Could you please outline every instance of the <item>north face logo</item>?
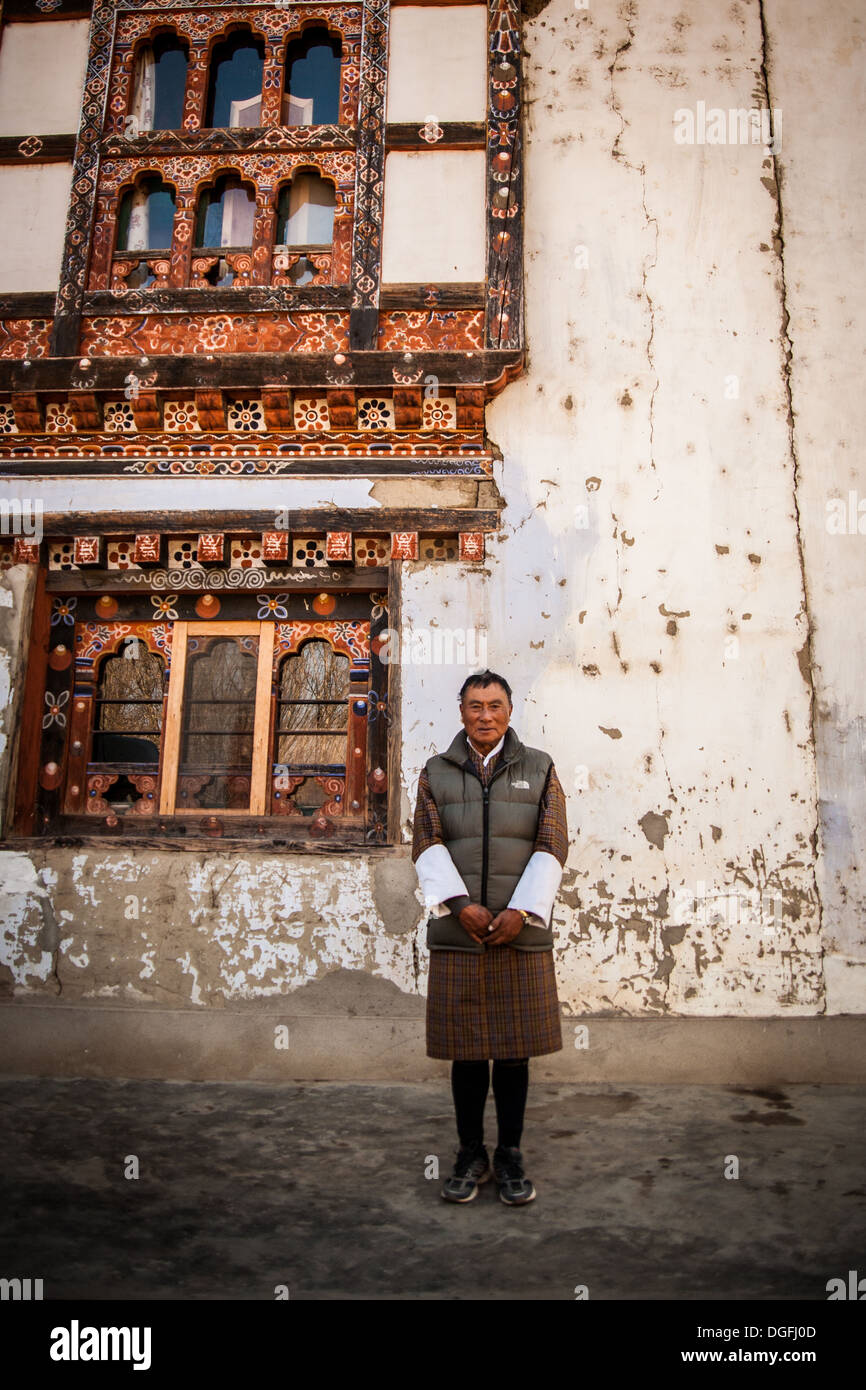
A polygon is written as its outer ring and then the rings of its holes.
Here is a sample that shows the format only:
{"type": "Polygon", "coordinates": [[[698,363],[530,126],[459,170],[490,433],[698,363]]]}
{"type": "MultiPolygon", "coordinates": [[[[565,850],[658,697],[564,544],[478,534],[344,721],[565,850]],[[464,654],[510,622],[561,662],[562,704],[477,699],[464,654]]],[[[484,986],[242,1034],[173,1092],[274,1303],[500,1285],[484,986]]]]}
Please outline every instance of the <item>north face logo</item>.
{"type": "Polygon", "coordinates": [[[528,781],[522,780],[517,781],[513,781],[511,784],[512,788],[523,789],[529,789],[530,785],[528,781]]]}

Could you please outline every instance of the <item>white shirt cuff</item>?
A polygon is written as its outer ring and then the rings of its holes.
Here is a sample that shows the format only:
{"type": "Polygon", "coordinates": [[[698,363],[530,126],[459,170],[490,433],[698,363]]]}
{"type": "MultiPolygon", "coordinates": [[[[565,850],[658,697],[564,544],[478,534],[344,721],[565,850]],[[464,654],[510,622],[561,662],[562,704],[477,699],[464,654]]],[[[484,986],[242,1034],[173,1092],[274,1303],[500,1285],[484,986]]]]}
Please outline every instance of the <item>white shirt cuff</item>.
{"type": "Polygon", "coordinates": [[[508,904],[509,908],[522,908],[539,919],[538,924],[549,928],[555,898],[561,882],[563,867],[555,856],[545,851],[534,851],[528,862],[508,904]]]}
{"type": "Polygon", "coordinates": [[[415,867],[424,896],[425,905],[436,917],[448,914],[450,910],[446,905],[447,900],[458,895],[468,895],[468,891],[445,845],[440,843],[429,847],[420,854],[415,862],[415,867]]]}

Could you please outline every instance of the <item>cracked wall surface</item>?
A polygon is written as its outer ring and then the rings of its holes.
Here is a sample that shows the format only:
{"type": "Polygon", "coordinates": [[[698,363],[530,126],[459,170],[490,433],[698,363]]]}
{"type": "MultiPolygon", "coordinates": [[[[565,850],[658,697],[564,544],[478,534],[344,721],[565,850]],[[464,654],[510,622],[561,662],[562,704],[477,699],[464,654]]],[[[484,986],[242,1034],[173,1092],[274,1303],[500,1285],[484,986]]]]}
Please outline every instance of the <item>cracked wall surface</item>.
{"type": "MultiPolygon", "coordinates": [[[[417,1014],[427,985],[424,916],[408,851],[419,768],[459,730],[456,694],[467,671],[489,663],[514,685],[514,726],[524,742],[551,752],[568,798],[570,855],[554,917],[560,995],[567,1014],[780,1016],[864,1012],[864,711],[859,611],[866,535],[827,532],[826,500],[860,487],[862,220],[857,164],[863,101],[862,23],[853,0],[815,11],[800,0],[683,5],[548,0],[526,17],[526,287],[528,370],[487,412],[498,455],[495,483],[508,505],[484,567],[403,565],[401,848],[356,858],[64,847],[0,853],[1,985],[8,996],[185,1008],[255,1007],[287,994],[301,1008],[417,1014]],[[777,110],[775,143],[677,143],[676,115],[699,107],[777,110]],[[429,661],[429,635],[462,632],[471,660],[429,661]]],[[[332,480],[303,486],[350,506],[353,498],[332,480]]],[[[17,689],[14,622],[6,634],[10,688],[17,689]]],[[[361,480],[357,505],[379,495],[361,480]]]]}

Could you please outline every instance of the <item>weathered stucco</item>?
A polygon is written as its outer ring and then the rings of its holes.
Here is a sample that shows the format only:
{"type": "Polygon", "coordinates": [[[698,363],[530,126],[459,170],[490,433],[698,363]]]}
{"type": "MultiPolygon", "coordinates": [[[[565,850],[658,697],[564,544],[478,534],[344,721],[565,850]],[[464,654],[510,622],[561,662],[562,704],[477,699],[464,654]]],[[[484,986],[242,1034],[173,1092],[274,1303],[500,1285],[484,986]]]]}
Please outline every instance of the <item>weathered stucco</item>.
{"type": "MultiPolygon", "coordinates": [[[[344,981],[337,1008],[350,1011],[369,995],[384,1012],[416,1007],[425,990],[424,915],[407,849],[420,766],[457,732],[456,693],[467,671],[489,663],[515,686],[514,725],[523,740],[551,752],[568,796],[571,851],[555,916],[559,986],[566,1013],[748,1017],[864,1013],[864,925],[864,707],[858,602],[864,586],[863,535],[828,533],[826,499],[857,489],[863,268],[862,192],[854,175],[863,110],[861,23],[854,0],[817,10],[801,1],[689,5],[552,0],[527,21],[526,260],[528,371],[487,412],[501,456],[494,480],[508,504],[484,569],[417,563],[402,566],[402,848],[352,857],[67,848],[2,852],[3,983],[14,996],[193,1009],[248,1006],[344,981]],[[676,142],[676,112],[704,107],[776,109],[776,145],[676,142]],[[435,659],[435,633],[461,634],[475,660],[435,659]]],[[[280,483],[287,507],[331,495],[342,505],[381,505],[385,483],[280,483]]],[[[10,637],[8,681],[17,685],[15,643],[10,637]]],[[[117,505],[111,484],[96,505],[117,505]]]]}

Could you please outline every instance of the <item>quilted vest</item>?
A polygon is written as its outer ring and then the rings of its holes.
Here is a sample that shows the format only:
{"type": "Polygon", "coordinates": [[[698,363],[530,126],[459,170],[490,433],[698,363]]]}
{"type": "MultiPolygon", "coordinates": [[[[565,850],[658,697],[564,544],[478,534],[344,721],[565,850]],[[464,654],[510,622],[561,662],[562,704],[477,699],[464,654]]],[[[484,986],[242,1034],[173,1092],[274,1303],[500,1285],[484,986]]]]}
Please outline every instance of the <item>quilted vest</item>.
{"type": "MultiPolygon", "coordinates": [[[[541,798],[553,758],[541,750],[524,746],[510,726],[487,789],[483,787],[470,758],[465,730],[461,730],[445,752],[428,760],[425,767],[442,826],[443,839],[473,902],[485,904],[494,915],[505,908],[534,850],[541,798]]],[[[427,944],[430,949],[452,949],[481,954],[489,948],[470,937],[453,913],[429,917],[427,927],[427,944]]],[[[552,930],[527,923],[510,945],[522,950],[551,950],[553,942],[552,930]]]]}

